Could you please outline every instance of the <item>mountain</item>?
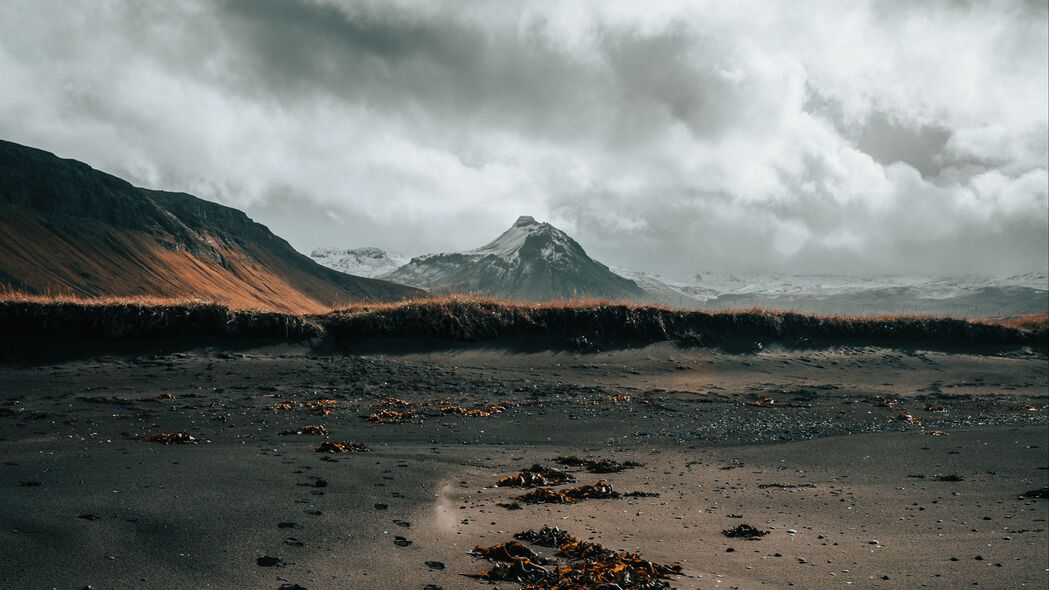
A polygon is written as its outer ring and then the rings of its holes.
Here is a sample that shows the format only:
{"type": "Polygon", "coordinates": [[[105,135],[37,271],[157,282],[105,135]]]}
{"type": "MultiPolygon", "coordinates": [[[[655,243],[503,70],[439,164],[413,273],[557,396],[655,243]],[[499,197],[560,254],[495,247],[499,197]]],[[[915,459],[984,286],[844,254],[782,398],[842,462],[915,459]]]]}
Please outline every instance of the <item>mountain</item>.
{"type": "Polygon", "coordinates": [[[1049,312],[1049,275],[1044,270],[1003,277],[968,276],[936,278],[902,275],[857,276],[835,275],[794,275],[766,272],[718,273],[701,273],[686,281],[671,281],[653,274],[618,270],[622,274],[634,280],[656,300],[669,305],[713,309],[733,309],[757,307],[815,313],[850,314],[864,315],[906,313],[965,316],[1010,316],[1049,312]]]}
{"type": "Polygon", "coordinates": [[[438,292],[477,294],[524,301],[591,298],[604,298],[616,300],[648,300],[647,294],[634,282],[618,275],[602,264],[590,258],[579,244],[564,232],[547,223],[540,223],[530,216],[522,216],[509,229],[491,243],[472,251],[421,256],[381,278],[438,292]]]}
{"type": "Polygon", "coordinates": [[[352,249],[320,248],[313,250],[310,255],[313,260],[322,265],[349,274],[367,277],[375,277],[392,272],[399,267],[409,262],[409,258],[399,253],[386,251],[372,246],[352,249]]]}
{"type": "Polygon", "coordinates": [[[0,140],[0,288],[40,294],[71,294],[89,296],[199,297],[224,301],[237,307],[259,307],[304,312],[319,312],[330,306],[353,301],[384,301],[424,295],[419,290],[388,282],[346,275],[317,264],[240,211],[189,195],[144,189],[74,160],[62,159],[48,152],[0,140]]]}

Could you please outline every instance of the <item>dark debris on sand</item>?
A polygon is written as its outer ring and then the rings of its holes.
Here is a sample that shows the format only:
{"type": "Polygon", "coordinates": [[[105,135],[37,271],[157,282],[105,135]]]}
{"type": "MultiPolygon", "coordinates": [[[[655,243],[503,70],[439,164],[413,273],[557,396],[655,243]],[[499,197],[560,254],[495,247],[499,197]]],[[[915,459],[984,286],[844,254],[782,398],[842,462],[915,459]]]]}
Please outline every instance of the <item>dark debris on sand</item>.
{"type": "Polygon", "coordinates": [[[161,432],[156,434],[142,436],[139,440],[145,442],[155,442],[168,445],[175,444],[192,444],[197,441],[194,437],[185,432],[161,432]]]}
{"type": "Polygon", "coordinates": [[[614,473],[623,471],[630,468],[640,467],[644,464],[632,461],[619,462],[608,459],[600,459],[582,458],[575,456],[558,456],[551,460],[557,463],[568,466],[583,467],[589,472],[594,473],[614,473]]]}
{"type": "Polygon", "coordinates": [[[543,564],[547,561],[534,551],[518,541],[510,541],[487,547],[478,544],[469,554],[490,560],[511,563],[520,559],[525,559],[538,564],[543,564]]]}
{"type": "Polygon", "coordinates": [[[495,486],[502,487],[514,487],[529,488],[559,485],[576,482],[576,478],[572,475],[563,471],[541,465],[535,464],[516,473],[499,479],[495,486]]]}
{"type": "Polygon", "coordinates": [[[1041,488],[1039,489],[1029,490],[1022,495],[1028,498],[1049,499],[1049,488],[1041,488]]]}
{"type": "Polygon", "coordinates": [[[261,556],[256,559],[256,564],[260,567],[276,567],[283,566],[284,562],[280,558],[269,556],[261,556]]]}
{"type": "Polygon", "coordinates": [[[515,500],[529,504],[555,503],[560,504],[571,504],[581,500],[598,499],[609,499],[618,498],[622,495],[613,489],[610,483],[604,480],[600,480],[594,484],[582,485],[562,490],[555,490],[548,488],[536,488],[525,494],[515,497],[515,500]]]}
{"type": "Polygon", "coordinates": [[[398,424],[413,418],[422,418],[426,416],[449,415],[475,417],[488,417],[503,413],[510,404],[506,403],[498,404],[487,404],[475,407],[469,408],[457,403],[444,400],[428,401],[413,403],[397,397],[387,397],[374,404],[372,413],[364,417],[368,422],[378,424],[398,424]]]}
{"type": "Polygon", "coordinates": [[[559,548],[557,555],[562,561],[543,558],[520,542],[514,541],[489,547],[477,546],[472,554],[496,561],[490,569],[473,577],[490,581],[507,581],[520,583],[525,590],[583,590],[599,589],[670,590],[669,577],[683,572],[679,564],[664,565],[642,559],[638,553],[610,551],[599,544],[580,540],[560,529],[545,527],[537,531],[531,530],[514,534],[515,538],[529,541],[536,545],[559,548]]]}
{"type": "Polygon", "coordinates": [[[346,441],[326,441],[321,443],[318,447],[314,449],[314,452],[327,453],[338,453],[367,452],[371,450],[362,443],[346,441]]]}
{"type": "Polygon", "coordinates": [[[769,531],[765,530],[761,530],[749,524],[741,524],[729,529],[722,530],[723,535],[730,538],[739,538],[749,540],[755,540],[769,534],[769,531]]]}
{"type": "Polygon", "coordinates": [[[397,424],[414,417],[415,414],[413,405],[409,402],[400,398],[394,397],[387,397],[375,403],[373,407],[374,411],[365,417],[368,422],[376,424],[397,424]]]}
{"type": "Polygon", "coordinates": [[[551,547],[559,547],[573,537],[565,530],[555,527],[544,526],[539,530],[529,530],[514,534],[515,539],[523,540],[538,546],[551,547]]]}
{"type": "Polygon", "coordinates": [[[281,432],[280,435],[297,435],[320,436],[328,435],[327,429],[322,425],[315,425],[311,424],[309,425],[305,425],[296,430],[290,430],[281,432]]]}

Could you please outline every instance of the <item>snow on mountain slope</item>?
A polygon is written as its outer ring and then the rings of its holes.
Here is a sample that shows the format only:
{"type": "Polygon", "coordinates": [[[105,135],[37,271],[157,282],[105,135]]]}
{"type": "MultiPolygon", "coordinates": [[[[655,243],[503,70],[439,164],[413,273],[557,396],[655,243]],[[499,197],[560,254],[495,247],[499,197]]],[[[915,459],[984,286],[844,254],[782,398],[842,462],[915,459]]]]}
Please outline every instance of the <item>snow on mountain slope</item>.
{"type": "Polygon", "coordinates": [[[705,272],[698,273],[689,281],[673,281],[654,274],[616,268],[616,272],[633,279],[648,290],[678,293],[700,301],[704,301],[727,295],[782,296],[800,296],[825,297],[891,289],[906,290],[921,298],[946,298],[964,295],[988,288],[1025,288],[1044,291],[1049,290],[1049,274],[1045,271],[1034,271],[1006,277],[967,276],[934,278],[911,275],[885,275],[863,276],[833,275],[795,275],[756,271],[726,274],[705,272]]]}
{"type": "Polygon", "coordinates": [[[962,296],[983,289],[990,289],[1025,288],[1035,290],[1045,291],[1049,290],[1049,272],[1043,271],[1034,271],[1005,277],[990,277],[975,275],[959,277],[952,277],[930,280],[915,287],[926,297],[935,298],[944,298],[962,296]]]}
{"type": "Polygon", "coordinates": [[[944,314],[970,316],[998,316],[1049,312],[1049,275],[1044,271],[1034,271],[1006,277],[971,276],[939,278],[899,275],[861,276],[826,275],[791,275],[776,273],[751,272],[726,274],[700,273],[690,281],[672,281],[654,274],[617,269],[618,273],[635,281],[657,302],[674,306],[719,309],[757,307],[824,313],[872,314],[895,313],[944,314]]]}
{"type": "Polygon", "coordinates": [[[751,272],[726,274],[704,272],[696,274],[693,280],[682,286],[687,292],[709,298],[727,294],[794,295],[812,295],[825,296],[852,293],[877,289],[905,287],[912,287],[928,281],[928,277],[895,275],[857,276],[833,275],[793,275],[778,273],[751,272]]]}
{"type": "Polygon", "coordinates": [[[422,286],[436,292],[478,294],[527,301],[588,298],[592,297],[636,301],[647,299],[646,294],[635,282],[617,275],[602,264],[590,258],[578,243],[562,231],[547,223],[541,223],[528,216],[522,216],[507,231],[485,246],[464,252],[426,255],[414,258],[407,264],[390,273],[382,275],[383,279],[414,286],[422,286]]]}
{"type": "Polygon", "coordinates": [[[353,249],[319,248],[312,251],[310,255],[313,260],[326,267],[348,274],[372,278],[388,273],[409,262],[409,257],[396,252],[387,252],[381,249],[373,247],[362,247],[353,249]]]}

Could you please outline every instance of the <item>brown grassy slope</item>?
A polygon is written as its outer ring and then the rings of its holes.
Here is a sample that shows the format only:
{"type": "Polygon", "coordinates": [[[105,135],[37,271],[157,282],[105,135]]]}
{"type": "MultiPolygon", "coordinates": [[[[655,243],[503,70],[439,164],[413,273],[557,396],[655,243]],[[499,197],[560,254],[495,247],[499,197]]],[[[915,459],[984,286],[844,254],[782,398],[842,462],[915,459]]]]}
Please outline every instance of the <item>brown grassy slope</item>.
{"type": "Polygon", "coordinates": [[[88,300],[66,297],[53,298],[10,294],[0,297],[0,328],[8,338],[39,338],[63,333],[106,340],[147,339],[197,335],[291,340],[325,334],[344,344],[366,339],[421,338],[466,342],[508,338],[525,343],[553,337],[552,346],[593,342],[608,345],[655,342],[672,340],[695,345],[731,347],[778,343],[795,346],[820,346],[836,344],[928,345],[942,347],[1041,345],[1049,344],[1049,316],[1025,317],[1010,323],[946,318],[899,316],[875,318],[865,317],[817,316],[759,310],[721,311],[687,311],[651,306],[592,301],[579,301],[524,304],[477,298],[438,298],[381,304],[358,304],[318,315],[303,315],[251,310],[236,310],[217,303],[188,300],[157,300],[146,298],[88,300]]]}
{"type": "Polygon", "coordinates": [[[420,290],[386,282],[347,275],[322,267],[240,211],[185,194],[146,190],[72,160],[65,160],[46,152],[0,140],[0,287],[40,294],[56,293],[89,296],[193,297],[221,301],[235,307],[259,307],[301,313],[320,313],[335,305],[356,301],[388,301],[425,295],[420,290]]]}
{"type": "MultiPolygon", "coordinates": [[[[215,257],[197,255],[187,250],[167,247],[154,235],[134,230],[124,230],[93,223],[55,225],[32,213],[8,208],[0,219],[0,283],[42,294],[54,293],[98,297],[142,296],[175,298],[184,297],[221,301],[235,308],[262,308],[301,313],[322,313],[332,306],[357,300],[380,299],[391,295],[364,283],[359,289],[350,289],[289,264],[266,249],[247,244],[233,247],[220,238],[211,238],[215,257]]],[[[406,288],[404,295],[420,293],[406,288]]]]}

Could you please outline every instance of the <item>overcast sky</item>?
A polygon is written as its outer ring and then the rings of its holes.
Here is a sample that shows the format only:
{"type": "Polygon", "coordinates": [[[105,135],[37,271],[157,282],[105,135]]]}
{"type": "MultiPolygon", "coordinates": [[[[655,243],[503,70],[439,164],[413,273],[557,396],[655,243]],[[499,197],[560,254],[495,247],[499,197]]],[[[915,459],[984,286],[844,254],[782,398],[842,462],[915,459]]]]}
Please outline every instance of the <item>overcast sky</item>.
{"type": "Polygon", "coordinates": [[[0,137],[72,157],[154,189],[182,190],[243,209],[305,252],[317,246],[377,246],[410,254],[476,248],[498,235],[520,215],[532,215],[569,231],[595,257],[607,264],[679,276],[702,270],[768,269],[788,272],[994,274],[1046,268],[1049,248],[1049,21],[1046,2],[693,1],[497,2],[251,0],[207,1],[5,0],[0,5],[0,137]]]}

